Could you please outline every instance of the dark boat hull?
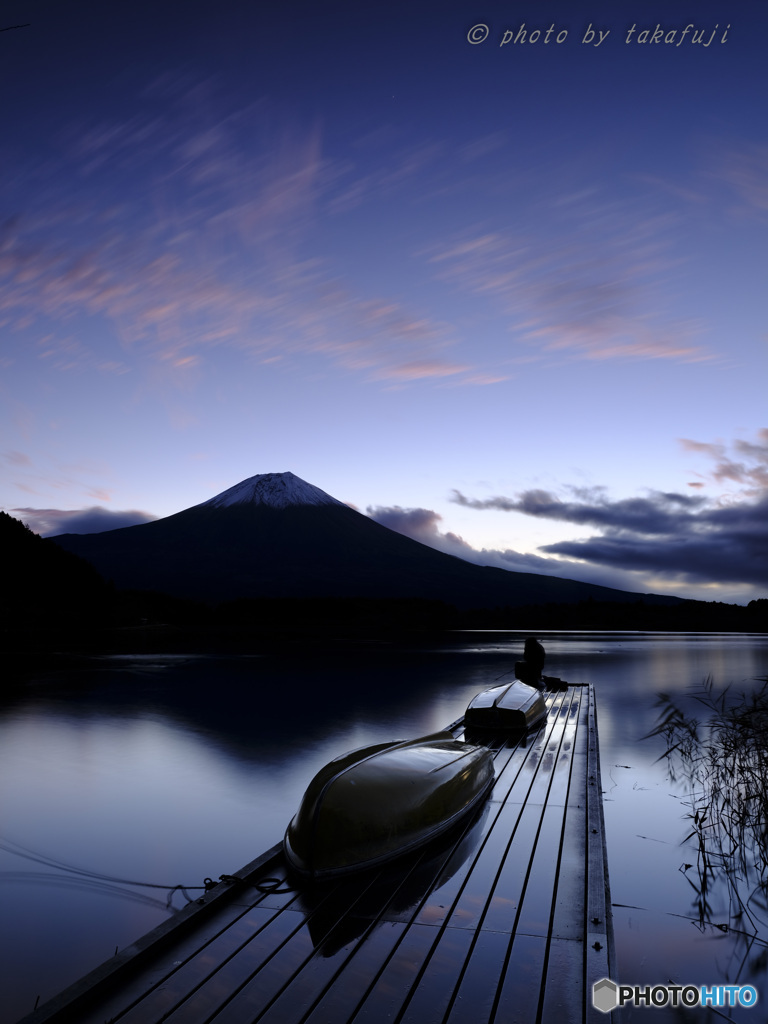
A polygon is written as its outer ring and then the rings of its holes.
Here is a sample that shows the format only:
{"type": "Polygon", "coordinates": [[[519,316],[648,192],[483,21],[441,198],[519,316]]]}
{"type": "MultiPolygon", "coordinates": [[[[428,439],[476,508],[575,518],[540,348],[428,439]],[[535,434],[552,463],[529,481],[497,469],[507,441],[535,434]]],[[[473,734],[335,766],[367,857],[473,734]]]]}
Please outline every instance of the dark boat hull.
{"type": "Polygon", "coordinates": [[[324,767],[310,783],[298,811],[286,830],[283,847],[292,870],[305,877],[322,879],[383,864],[438,837],[475,809],[489,792],[494,776],[492,756],[488,749],[459,742],[448,732],[409,741],[374,745],[344,754],[324,767]]]}

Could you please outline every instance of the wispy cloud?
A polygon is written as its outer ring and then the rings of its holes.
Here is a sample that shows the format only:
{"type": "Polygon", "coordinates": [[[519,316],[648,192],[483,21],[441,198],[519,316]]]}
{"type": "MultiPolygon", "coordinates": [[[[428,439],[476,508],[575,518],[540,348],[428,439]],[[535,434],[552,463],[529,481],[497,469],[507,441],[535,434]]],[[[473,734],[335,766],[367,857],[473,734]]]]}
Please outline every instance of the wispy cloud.
{"type": "Polygon", "coordinates": [[[768,209],[768,145],[752,144],[736,148],[718,149],[716,176],[731,188],[743,205],[752,212],[765,213],[768,209]]]}
{"type": "Polygon", "coordinates": [[[2,454],[3,459],[7,464],[15,466],[24,467],[31,465],[31,459],[24,453],[16,451],[8,451],[2,454]]]}
{"type": "Polygon", "coordinates": [[[370,155],[378,154],[374,171],[360,171],[352,161],[335,165],[331,176],[335,187],[327,202],[327,209],[330,214],[341,214],[350,212],[371,201],[380,201],[398,193],[405,185],[410,185],[421,176],[435,176],[441,158],[445,157],[448,148],[445,144],[436,142],[425,142],[415,145],[400,145],[390,131],[377,136],[368,136],[360,141],[359,146],[366,157],[366,164],[370,165],[370,155]]]}
{"type": "Polygon", "coordinates": [[[674,318],[667,310],[664,282],[676,264],[673,240],[679,217],[641,197],[610,200],[608,189],[582,174],[568,189],[552,190],[522,168],[502,173],[499,155],[513,141],[504,131],[462,142],[455,154],[439,140],[400,144],[396,129],[374,131],[340,155],[326,153],[320,125],[300,125],[261,102],[242,107],[225,101],[213,83],[170,72],[147,87],[145,108],[119,122],[74,123],[61,132],[57,165],[29,165],[7,191],[6,208],[21,211],[0,228],[0,322],[10,333],[38,329],[40,359],[59,372],[90,368],[119,375],[146,368],[186,387],[190,369],[203,366],[214,350],[225,346],[253,357],[253,367],[275,357],[297,364],[308,351],[373,381],[449,383],[474,386],[506,378],[509,362],[526,352],[537,359],[702,361],[712,357],[700,343],[701,322],[674,318]],[[424,205],[447,190],[466,199],[470,210],[490,187],[503,212],[495,221],[468,223],[456,203],[443,239],[428,238],[400,254],[431,289],[437,281],[491,303],[519,344],[517,352],[483,358],[466,319],[450,319],[431,302],[361,291],[333,260],[318,228],[393,199],[424,205]],[[97,346],[84,340],[86,321],[107,325],[97,346]],[[524,186],[531,201],[526,211],[510,198],[524,186]],[[34,196],[23,183],[34,178],[42,184],[34,196]]]}
{"type": "Polygon", "coordinates": [[[678,264],[673,233],[679,226],[679,215],[639,199],[610,200],[606,189],[548,195],[545,205],[539,190],[532,188],[533,206],[529,216],[508,224],[503,231],[480,224],[422,253],[432,267],[434,276],[472,295],[494,300],[509,319],[509,332],[538,351],[541,357],[598,360],[667,360],[696,363],[713,357],[698,341],[704,324],[695,319],[681,320],[668,313],[667,281],[678,264]]]}
{"type": "Polygon", "coordinates": [[[465,372],[471,368],[466,365],[454,364],[438,360],[425,360],[406,363],[379,371],[377,375],[386,377],[390,379],[415,380],[427,378],[454,376],[465,372]]]}
{"type": "Polygon", "coordinates": [[[707,456],[714,462],[714,466],[708,473],[709,478],[718,484],[731,483],[737,485],[744,497],[759,497],[768,491],[768,429],[764,428],[757,432],[757,442],[749,442],[739,438],[733,442],[733,450],[743,457],[739,462],[728,456],[728,447],[722,443],[703,443],[688,439],[681,439],[681,445],[685,450],[701,453],[707,456]]]}
{"type": "Polygon", "coordinates": [[[355,186],[366,201],[404,185],[438,157],[435,145],[412,148],[367,180],[353,185],[341,167],[324,155],[320,128],[278,126],[263,104],[226,110],[211,84],[171,75],[150,88],[154,106],[121,122],[73,125],[63,134],[59,169],[33,168],[46,181],[37,200],[17,188],[15,198],[21,213],[0,227],[0,321],[10,333],[38,329],[37,357],[60,372],[89,368],[122,374],[149,363],[173,382],[185,382],[188,369],[203,365],[211,351],[223,346],[263,359],[317,353],[345,368],[365,373],[371,380],[418,381],[457,375],[467,383],[477,382],[476,368],[443,355],[459,339],[454,329],[427,310],[411,308],[385,294],[362,294],[342,278],[313,238],[317,224],[355,186]],[[97,349],[83,340],[87,320],[107,323],[97,349]]]}
{"type": "MultiPolygon", "coordinates": [[[[63,459],[55,456],[54,451],[62,452],[54,443],[51,452],[44,454],[37,451],[32,455],[16,451],[7,451],[0,456],[0,467],[5,466],[4,476],[6,485],[34,499],[49,501],[65,493],[86,503],[111,504],[115,474],[109,463],[98,458],[87,458],[63,459]]],[[[49,529],[48,514],[67,516],[80,515],[82,508],[75,511],[67,510],[12,507],[6,503],[4,510],[27,521],[27,516],[35,516],[39,510],[43,517],[41,529],[49,529]]],[[[56,421],[48,421],[47,426],[54,434],[58,427],[56,421]]],[[[105,516],[113,514],[101,509],[105,516]]]]}

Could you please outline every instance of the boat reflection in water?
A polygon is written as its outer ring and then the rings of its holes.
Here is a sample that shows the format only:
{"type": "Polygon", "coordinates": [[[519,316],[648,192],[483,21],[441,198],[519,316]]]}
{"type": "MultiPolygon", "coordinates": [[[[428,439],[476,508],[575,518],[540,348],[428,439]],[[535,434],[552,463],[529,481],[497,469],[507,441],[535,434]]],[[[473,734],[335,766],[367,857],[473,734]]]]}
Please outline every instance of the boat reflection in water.
{"type": "Polygon", "coordinates": [[[307,885],[302,888],[297,906],[305,915],[310,940],[315,951],[325,959],[334,957],[361,936],[385,925],[408,925],[417,914],[428,924],[433,916],[439,924],[445,915],[444,903],[450,905],[456,889],[465,873],[461,869],[467,861],[476,856],[487,830],[486,819],[491,805],[486,801],[429,844],[377,869],[355,872],[343,878],[307,885]]]}
{"type": "Polygon", "coordinates": [[[493,756],[487,748],[460,742],[448,730],[412,740],[375,744],[343,754],[321,769],[307,788],[298,811],[286,831],[283,846],[290,867],[303,879],[320,880],[380,865],[420,847],[449,830],[486,797],[494,781],[493,756]]]}

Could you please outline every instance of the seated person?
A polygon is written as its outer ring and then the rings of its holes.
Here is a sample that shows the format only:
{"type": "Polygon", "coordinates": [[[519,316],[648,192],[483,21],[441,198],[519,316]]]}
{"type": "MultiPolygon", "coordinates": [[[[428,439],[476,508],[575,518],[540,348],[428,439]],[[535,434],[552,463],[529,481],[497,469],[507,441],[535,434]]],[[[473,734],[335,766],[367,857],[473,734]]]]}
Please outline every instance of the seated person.
{"type": "Polygon", "coordinates": [[[534,638],[529,638],[525,641],[524,650],[524,660],[515,664],[515,676],[521,681],[538,689],[563,690],[567,689],[567,684],[558,678],[543,675],[543,670],[545,659],[545,651],[542,645],[534,638]]]}

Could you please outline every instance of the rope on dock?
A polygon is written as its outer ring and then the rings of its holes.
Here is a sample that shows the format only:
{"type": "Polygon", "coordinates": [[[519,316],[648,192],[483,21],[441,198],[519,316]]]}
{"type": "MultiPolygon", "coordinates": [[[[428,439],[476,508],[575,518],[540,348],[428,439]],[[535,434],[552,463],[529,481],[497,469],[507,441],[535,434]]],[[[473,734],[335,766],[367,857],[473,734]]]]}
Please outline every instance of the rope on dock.
{"type": "MultiPolygon", "coordinates": [[[[191,896],[190,892],[209,891],[221,882],[232,883],[239,880],[236,876],[221,874],[217,883],[210,878],[205,878],[203,885],[192,886],[179,883],[170,885],[125,879],[74,866],[47,856],[7,839],[0,839],[0,849],[33,862],[68,873],[58,878],[69,880],[68,875],[74,875],[102,889],[103,883],[144,888],[166,890],[166,908],[171,909],[174,892],[181,892],[188,904],[194,902],[199,897],[191,896]]],[[[54,879],[58,876],[39,875],[42,878],[49,877],[54,879]]]]}

